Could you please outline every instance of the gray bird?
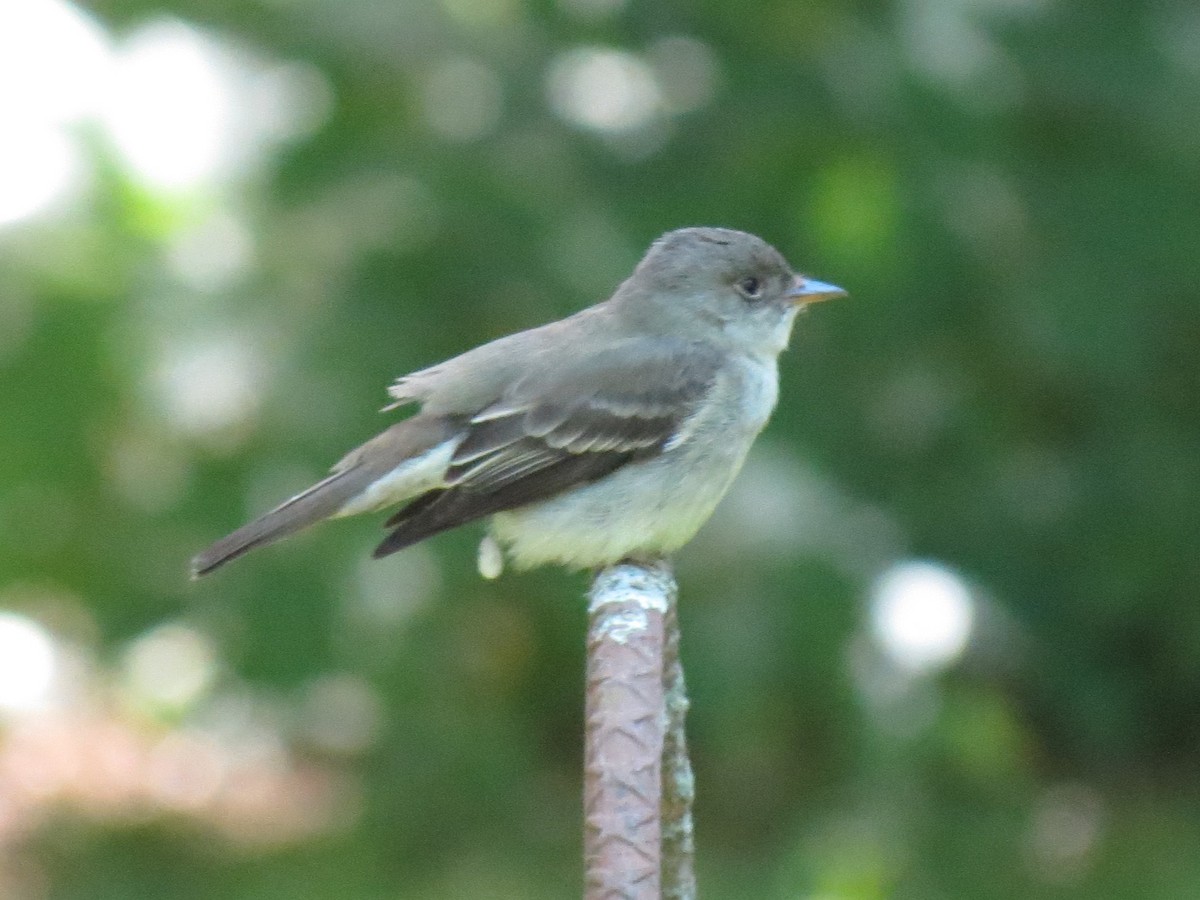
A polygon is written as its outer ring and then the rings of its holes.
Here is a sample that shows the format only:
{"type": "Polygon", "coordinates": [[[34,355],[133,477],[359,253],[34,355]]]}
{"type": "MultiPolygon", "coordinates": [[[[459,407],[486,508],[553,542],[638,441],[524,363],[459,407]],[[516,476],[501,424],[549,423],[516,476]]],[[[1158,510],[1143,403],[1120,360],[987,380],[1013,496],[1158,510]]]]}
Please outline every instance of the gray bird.
{"type": "Polygon", "coordinates": [[[347,454],[326,478],[212,545],[192,560],[193,577],[203,576],[238,556],[323,520],[402,506],[386,523],[392,531],[373,552],[379,558],[467,522],[490,517],[489,532],[481,548],[480,570],[489,577],[499,573],[503,553],[519,569],[553,562],[574,568],[600,567],[626,559],[650,559],[675,551],[691,539],[724,495],[777,402],[777,357],[786,347],[797,313],[809,303],[845,296],[841,288],[795,275],[781,254],[757,236],[722,228],[687,228],[667,233],[654,242],[633,273],[610,299],[562,320],[495,340],[435,366],[401,377],[389,388],[392,409],[416,402],[421,410],[347,454]]]}

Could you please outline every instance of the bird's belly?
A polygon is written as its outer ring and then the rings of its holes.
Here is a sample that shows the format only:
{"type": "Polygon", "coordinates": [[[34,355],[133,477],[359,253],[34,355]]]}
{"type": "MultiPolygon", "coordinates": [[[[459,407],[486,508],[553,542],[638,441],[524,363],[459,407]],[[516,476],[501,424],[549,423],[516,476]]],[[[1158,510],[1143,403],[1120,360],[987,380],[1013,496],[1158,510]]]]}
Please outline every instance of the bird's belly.
{"type": "Polygon", "coordinates": [[[602,566],[630,557],[657,556],[675,551],[691,538],[716,507],[740,465],[740,459],[712,460],[687,472],[664,468],[667,456],[630,465],[597,482],[540,503],[494,515],[491,530],[517,568],[528,568],[551,562],[577,568],[602,566]]]}

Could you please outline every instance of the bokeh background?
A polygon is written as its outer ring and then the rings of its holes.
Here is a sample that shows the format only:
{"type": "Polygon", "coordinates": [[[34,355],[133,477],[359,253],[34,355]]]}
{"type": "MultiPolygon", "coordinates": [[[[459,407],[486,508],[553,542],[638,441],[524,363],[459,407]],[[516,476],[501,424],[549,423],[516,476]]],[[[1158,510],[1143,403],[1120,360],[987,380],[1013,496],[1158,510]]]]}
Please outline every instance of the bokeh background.
{"type": "Polygon", "coordinates": [[[191,553],[308,482],[387,421],[376,413],[390,379],[502,334],[561,316],[606,296],[658,233],[687,224],[722,224],[761,233],[803,270],[853,292],[803,319],[782,368],[782,403],[729,499],[678,562],[698,787],[699,872],[705,897],[822,900],[1006,898],[1180,898],[1200,896],[1200,73],[1200,8],[1192,1],[924,0],[731,3],[672,0],[5,0],[0,5],[0,896],[14,900],[560,898],[578,896],[584,576],[549,571],[482,582],[474,571],[475,528],[369,563],[379,521],[339,522],[249,557],[199,585],[185,579],[191,553]]]}

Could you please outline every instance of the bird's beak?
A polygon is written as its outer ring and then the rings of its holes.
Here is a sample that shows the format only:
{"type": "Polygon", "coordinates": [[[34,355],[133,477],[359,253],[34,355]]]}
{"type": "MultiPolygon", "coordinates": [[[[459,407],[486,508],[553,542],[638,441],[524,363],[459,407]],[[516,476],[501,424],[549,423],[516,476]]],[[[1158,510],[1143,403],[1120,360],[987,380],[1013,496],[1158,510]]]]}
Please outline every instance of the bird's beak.
{"type": "Polygon", "coordinates": [[[797,276],[796,280],[786,296],[796,304],[805,304],[823,301],[830,299],[841,298],[848,296],[847,291],[837,286],[812,279],[797,276]]]}

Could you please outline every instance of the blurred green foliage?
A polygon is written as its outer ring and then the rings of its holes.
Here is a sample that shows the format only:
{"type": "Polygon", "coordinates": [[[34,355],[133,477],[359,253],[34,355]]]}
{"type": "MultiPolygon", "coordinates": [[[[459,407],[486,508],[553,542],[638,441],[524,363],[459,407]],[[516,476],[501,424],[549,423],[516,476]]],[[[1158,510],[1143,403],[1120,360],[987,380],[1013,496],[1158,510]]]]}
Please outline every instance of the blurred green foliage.
{"type": "Polygon", "coordinates": [[[185,580],[189,554],[302,485],[382,425],[383,387],[395,376],[604,298],[663,230],[712,223],[758,232],[809,274],[848,287],[853,297],[803,318],[783,367],[782,403],[733,494],[678,564],[696,769],[700,884],[708,898],[1180,898],[1200,895],[1200,202],[1200,14],[1189,0],[1085,4],[1031,0],[766,3],[476,0],[96,0],[88,10],[116,44],[167,16],[258,67],[283,66],[307,123],[224,175],[177,191],[148,186],[101,128],[80,130],[89,178],[65,210],[0,229],[0,602],[89,652],[100,685],[122,684],[136,642],[163,623],[181,623],[212,645],[211,683],[173,707],[129,712],[128,692],[114,689],[116,716],[155,736],[180,728],[223,735],[232,703],[247,699],[289,757],[328,775],[332,810],[319,826],[271,841],[213,825],[193,808],[118,810],[65,801],[10,830],[0,795],[0,884],[12,898],[551,898],[578,896],[584,577],[551,572],[478,579],[473,530],[370,564],[379,522],[337,523],[252,556],[198,585],[185,580]],[[967,652],[941,669],[902,672],[872,629],[872,584],[891,564],[933,559],[971,585],[975,619],[967,652]],[[313,739],[312,708],[334,723],[313,739]]]}

